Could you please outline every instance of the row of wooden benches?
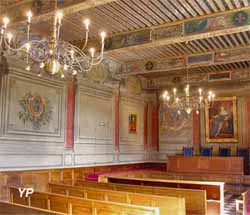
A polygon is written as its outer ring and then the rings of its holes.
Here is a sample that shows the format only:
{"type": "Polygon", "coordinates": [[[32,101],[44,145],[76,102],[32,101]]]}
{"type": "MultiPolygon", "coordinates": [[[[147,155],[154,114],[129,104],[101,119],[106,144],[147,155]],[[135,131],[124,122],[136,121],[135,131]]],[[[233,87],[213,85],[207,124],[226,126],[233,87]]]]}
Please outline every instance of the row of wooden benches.
{"type": "Polygon", "coordinates": [[[50,193],[36,192],[27,198],[19,196],[19,192],[17,188],[9,188],[9,194],[11,202],[38,208],[42,208],[44,210],[50,210],[66,214],[128,214],[133,212],[133,214],[179,214],[192,214],[207,214],[207,207],[206,190],[181,189],[169,188],[149,187],[142,187],[134,185],[124,185],[81,181],[76,184],[79,186],[75,186],[60,184],[49,184],[49,189],[50,193]]]}

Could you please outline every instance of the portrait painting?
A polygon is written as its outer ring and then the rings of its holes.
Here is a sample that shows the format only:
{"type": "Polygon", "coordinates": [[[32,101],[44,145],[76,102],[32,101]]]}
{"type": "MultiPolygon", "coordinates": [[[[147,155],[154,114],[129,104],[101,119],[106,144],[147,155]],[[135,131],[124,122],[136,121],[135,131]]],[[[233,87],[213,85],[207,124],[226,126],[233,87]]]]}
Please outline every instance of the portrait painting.
{"type": "Polygon", "coordinates": [[[214,143],[225,143],[238,142],[237,123],[237,112],[236,97],[226,97],[222,98],[217,98],[213,101],[211,105],[207,105],[205,110],[206,130],[206,141],[209,143],[213,142],[214,143]]]}
{"type": "Polygon", "coordinates": [[[135,114],[130,114],[129,117],[129,133],[136,133],[137,131],[137,115],[135,114]]]}

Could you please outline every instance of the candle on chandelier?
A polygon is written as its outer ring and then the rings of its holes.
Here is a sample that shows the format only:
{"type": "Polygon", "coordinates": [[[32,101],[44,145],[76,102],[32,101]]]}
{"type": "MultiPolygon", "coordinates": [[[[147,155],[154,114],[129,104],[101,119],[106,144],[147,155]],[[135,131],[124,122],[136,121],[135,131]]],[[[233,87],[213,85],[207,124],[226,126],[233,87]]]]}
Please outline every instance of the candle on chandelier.
{"type": "Polygon", "coordinates": [[[44,68],[45,64],[43,62],[40,64],[40,68],[44,68]]]}
{"type": "Polygon", "coordinates": [[[30,43],[26,43],[26,48],[28,53],[31,47],[30,43]]]}
{"type": "Polygon", "coordinates": [[[190,95],[189,94],[189,85],[187,85],[185,89],[186,96],[190,95]]]}
{"type": "Polygon", "coordinates": [[[95,50],[94,48],[90,48],[90,50],[89,50],[92,58],[94,58],[95,50]]]}
{"type": "Polygon", "coordinates": [[[61,24],[62,16],[63,18],[63,13],[60,11],[59,10],[56,14],[57,23],[60,24],[61,24]]]}
{"type": "Polygon", "coordinates": [[[69,67],[65,64],[63,67],[64,70],[67,70],[68,68],[69,67]]]}
{"type": "Polygon", "coordinates": [[[29,24],[31,23],[31,19],[33,15],[31,11],[29,11],[26,13],[28,25],[29,24]]]}
{"type": "Polygon", "coordinates": [[[202,89],[200,88],[198,89],[199,95],[200,97],[202,94],[202,89]]]}
{"type": "Polygon", "coordinates": [[[86,30],[89,30],[90,22],[90,20],[89,19],[85,19],[84,22],[86,30]]]}
{"type": "Polygon", "coordinates": [[[71,58],[74,58],[74,50],[70,50],[71,58]]]}
{"type": "Polygon", "coordinates": [[[75,70],[73,70],[72,75],[77,75],[77,71],[75,70]]]}
{"type": "Polygon", "coordinates": [[[163,99],[165,99],[168,94],[168,93],[169,92],[165,91],[162,96],[163,96],[163,99]]]}
{"type": "Polygon", "coordinates": [[[203,97],[201,96],[199,96],[199,102],[201,103],[203,99],[203,97]]]}
{"type": "Polygon", "coordinates": [[[208,101],[210,102],[212,97],[210,96],[212,95],[208,95],[208,101]]]}
{"type": "Polygon", "coordinates": [[[106,32],[102,31],[100,35],[101,35],[101,40],[103,44],[106,36],[106,32]]]}
{"type": "Polygon", "coordinates": [[[13,36],[11,33],[7,33],[7,37],[9,45],[11,42],[11,40],[13,36]]]}
{"type": "Polygon", "coordinates": [[[177,89],[175,88],[173,88],[173,92],[175,96],[176,95],[177,89]]]}
{"type": "Polygon", "coordinates": [[[30,65],[27,65],[26,68],[27,71],[30,71],[30,65]]]}
{"type": "Polygon", "coordinates": [[[6,29],[8,24],[9,24],[9,20],[10,21],[8,17],[4,16],[6,17],[3,17],[3,28],[6,29]]]}

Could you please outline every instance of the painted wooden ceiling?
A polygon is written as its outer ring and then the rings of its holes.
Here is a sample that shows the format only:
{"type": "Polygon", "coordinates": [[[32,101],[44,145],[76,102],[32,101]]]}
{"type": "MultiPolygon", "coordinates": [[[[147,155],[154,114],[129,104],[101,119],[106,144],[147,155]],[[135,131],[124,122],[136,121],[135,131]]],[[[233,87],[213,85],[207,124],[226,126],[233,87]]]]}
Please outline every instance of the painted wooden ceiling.
{"type": "MultiPolygon", "coordinates": [[[[176,25],[201,18],[206,18],[227,15],[227,13],[234,12],[245,9],[250,19],[250,0],[111,0],[107,1],[93,0],[87,0],[84,2],[77,0],[57,0],[61,9],[66,11],[64,18],[61,35],[64,40],[73,41],[80,41],[84,36],[84,28],[83,21],[86,17],[91,19],[91,28],[90,37],[94,40],[98,38],[101,30],[107,30],[109,37],[124,35],[129,32],[145,31],[157,28],[160,26],[167,26],[176,25]]],[[[165,43],[152,43],[152,45],[147,43],[138,44],[127,47],[122,47],[106,51],[106,56],[111,58],[124,64],[129,64],[152,61],[159,59],[170,59],[180,57],[186,58],[191,55],[197,55],[250,46],[250,28],[239,26],[233,26],[232,31],[225,29],[220,35],[213,32],[207,36],[203,33],[202,38],[198,35],[193,38],[185,40],[186,35],[181,35],[184,39],[171,42],[171,40],[165,43]]],[[[198,66],[189,70],[194,72],[201,71],[206,72],[243,69],[249,68],[249,62],[246,58],[235,62],[229,61],[219,64],[198,66]]],[[[47,32],[51,28],[53,13],[41,12],[46,19],[42,19],[32,25],[33,27],[42,34],[47,32]]],[[[1,10],[8,14],[8,8],[15,6],[21,8],[23,4],[30,2],[34,5],[36,1],[24,0],[1,0],[1,10]]],[[[159,76],[167,74],[168,67],[160,71],[150,70],[140,73],[145,77],[159,76]]],[[[180,68],[175,70],[168,70],[172,73],[186,70],[180,68]]]]}

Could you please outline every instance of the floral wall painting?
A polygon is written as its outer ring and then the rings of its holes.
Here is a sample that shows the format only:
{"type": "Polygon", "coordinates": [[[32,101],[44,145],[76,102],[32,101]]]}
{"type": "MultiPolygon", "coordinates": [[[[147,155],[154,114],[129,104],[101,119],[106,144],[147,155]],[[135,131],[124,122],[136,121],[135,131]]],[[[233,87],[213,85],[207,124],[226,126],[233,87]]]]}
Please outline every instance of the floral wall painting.
{"type": "Polygon", "coordinates": [[[130,114],[129,117],[129,133],[136,133],[137,131],[137,115],[135,114],[130,114]]]}
{"type": "Polygon", "coordinates": [[[44,98],[37,94],[34,94],[34,95],[29,92],[24,95],[19,101],[19,105],[21,106],[21,111],[18,112],[18,116],[21,121],[25,124],[29,122],[30,123],[32,123],[33,129],[38,130],[43,126],[47,125],[52,119],[52,114],[53,112],[52,107],[48,98],[44,98]]]}
{"type": "Polygon", "coordinates": [[[210,107],[206,107],[205,111],[206,129],[206,141],[209,143],[225,143],[238,142],[237,121],[237,114],[236,97],[224,97],[222,98],[217,98],[210,107]]]}

